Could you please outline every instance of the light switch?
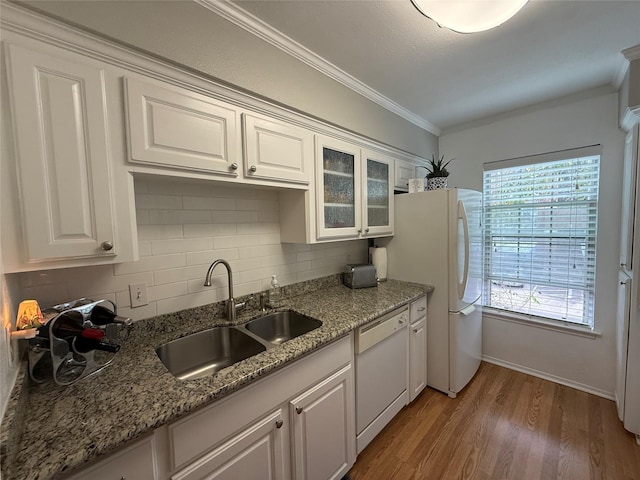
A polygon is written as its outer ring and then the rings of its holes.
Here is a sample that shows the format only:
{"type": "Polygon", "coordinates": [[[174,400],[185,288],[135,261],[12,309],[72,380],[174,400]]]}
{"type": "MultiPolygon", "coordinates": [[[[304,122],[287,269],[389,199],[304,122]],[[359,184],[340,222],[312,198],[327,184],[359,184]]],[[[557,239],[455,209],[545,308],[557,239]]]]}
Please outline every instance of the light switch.
{"type": "Polygon", "coordinates": [[[146,305],[148,305],[147,294],[147,285],[144,281],[143,283],[131,284],[129,286],[130,298],[131,304],[131,308],[134,308],[146,305]]]}

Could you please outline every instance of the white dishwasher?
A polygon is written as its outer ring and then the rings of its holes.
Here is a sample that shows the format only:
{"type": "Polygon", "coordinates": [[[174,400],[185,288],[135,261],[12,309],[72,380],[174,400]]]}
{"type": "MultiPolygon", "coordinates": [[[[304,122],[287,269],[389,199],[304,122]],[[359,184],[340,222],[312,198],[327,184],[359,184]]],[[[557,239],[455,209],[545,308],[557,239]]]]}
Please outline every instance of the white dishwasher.
{"type": "Polygon", "coordinates": [[[357,453],[359,454],[370,442],[408,402],[407,380],[408,376],[408,342],[407,327],[409,322],[408,307],[404,306],[372,322],[357,329],[355,338],[356,358],[356,413],[357,453]]]}

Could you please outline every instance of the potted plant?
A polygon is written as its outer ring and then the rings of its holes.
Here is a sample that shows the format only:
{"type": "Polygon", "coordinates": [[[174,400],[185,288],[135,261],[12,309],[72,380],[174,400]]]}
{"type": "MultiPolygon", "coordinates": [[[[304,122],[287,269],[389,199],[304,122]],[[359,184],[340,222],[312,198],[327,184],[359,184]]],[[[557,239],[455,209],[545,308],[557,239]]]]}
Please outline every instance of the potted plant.
{"type": "Polygon", "coordinates": [[[438,160],[433,154],[432,158],[429,162],[429,164],[426,168],[430,171],[426,176],[427,180],[427,189],[430,190],[446,188],[447,186],[447,178],[450,174],[446,168],[454,159],[445,162],[443,154],[438,160]]]}

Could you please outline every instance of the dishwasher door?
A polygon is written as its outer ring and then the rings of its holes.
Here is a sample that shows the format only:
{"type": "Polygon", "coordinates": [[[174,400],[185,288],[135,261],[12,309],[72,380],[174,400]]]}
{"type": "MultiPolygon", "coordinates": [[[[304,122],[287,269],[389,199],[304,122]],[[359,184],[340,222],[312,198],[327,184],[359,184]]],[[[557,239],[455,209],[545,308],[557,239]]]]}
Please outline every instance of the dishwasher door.
{"type": "MultiPolygon", "coordinates": [[[[356,430],[359,435],[395,402],[401,409],[406,403],[406,399],[401,397],[407,394],[408,362],[407,341],[408,310],[404,309],[401,313],[395,313],[372,324],[361,327],[356,334],[356,430]]],[[[379,429],[383,427],[397,411],[385,417],[379,429]]]]}

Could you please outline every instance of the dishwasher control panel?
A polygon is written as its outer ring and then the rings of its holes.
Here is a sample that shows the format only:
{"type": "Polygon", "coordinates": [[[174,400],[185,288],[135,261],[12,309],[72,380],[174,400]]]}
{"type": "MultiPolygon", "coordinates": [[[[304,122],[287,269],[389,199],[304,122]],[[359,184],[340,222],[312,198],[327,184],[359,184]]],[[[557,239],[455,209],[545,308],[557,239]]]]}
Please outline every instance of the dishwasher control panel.
{"type": "Polygon", "coordinates": [[[382,317],[358,328],[356,332],[355,343],[356,353],[360,354],[408,325],[409,319],[408,307],[405,306],[382,317]]]}

